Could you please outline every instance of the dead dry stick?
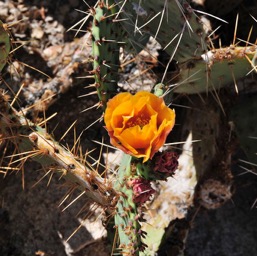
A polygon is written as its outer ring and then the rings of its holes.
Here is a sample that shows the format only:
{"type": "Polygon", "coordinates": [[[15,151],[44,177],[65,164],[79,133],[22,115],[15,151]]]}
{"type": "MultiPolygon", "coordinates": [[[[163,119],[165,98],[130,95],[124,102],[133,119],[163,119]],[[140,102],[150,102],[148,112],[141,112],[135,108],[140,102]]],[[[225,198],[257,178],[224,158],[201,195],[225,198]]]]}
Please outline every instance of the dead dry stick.
{"type": "Polygon", "coordinates": [[[99,174],[91,168],[80,163],[72,153],[57,142],[41,127],[31,122],[24,117],[22,113],[16,111],[8,102],[8,96],[2,91],[0,91],[0,132],[3,136],[3,139],[8,139],[14,144],[18,153],[16,156],[20,158],[14,162],[20,162],[29,159],[29,158],[42,164],[44,168],[50,168],[51,170],[60,172],[62,176],[70,183],[74,184],[74,187],[82,191],[85,191],[85,195],[104,208],[109,214],[113,213],[116,203],[118,197],[110,182],[105,179],[101,178],[99,174]]]}

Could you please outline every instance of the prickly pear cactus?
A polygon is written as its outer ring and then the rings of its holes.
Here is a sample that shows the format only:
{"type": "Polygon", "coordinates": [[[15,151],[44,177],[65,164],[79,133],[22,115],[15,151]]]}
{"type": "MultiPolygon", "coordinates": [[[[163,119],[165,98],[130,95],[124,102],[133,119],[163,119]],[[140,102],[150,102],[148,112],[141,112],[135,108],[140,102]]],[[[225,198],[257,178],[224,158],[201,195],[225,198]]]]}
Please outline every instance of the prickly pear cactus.
{"type": "Polygon", "coordinates": [[[117,93],[118,67],[119,69],[119,50],[121,43],[122,38],[119,33],[120,29],[121,29],[119,23],[114,20],[117,10],[117,6],[113,5],[100,1],[97,7],[93,9],[93,17],[94,17],[92,25],[92,37],[93,65],[93,71],[90,73],[94,74],[95,80],[95,87],[96,87],[101,105],[105,108],[108,100],[117,93]]]}
{"type": "Polygon", "coordinates": [[[143,34],[146,33],[150,33],[162,46],[165,50],[179,62],[183,62],[200,55],[207,51],[207,45],[202,43],[206,39],[207,34],[203,26],[205,25],[195,13],[187,1],[159,1],[157,2],[152,0],[148,1],[140,1],[130,0],[123,4],[119,4],[121,7],[125,17],[133,17],[134,30],[143,34]]]}
{"type": "MultiPolygon", "coordinates": [[[[176,64],[177,69],[174,73],[176,84],[170,88],[176,93],[185,94],[198,94],[211,91],[217,93],[221,88],[242,77],[252,69],[255,64],[256,50],[256,45],[239,46],[234,43],[228,47],[222,47],[215,49],[209,36],[212,30],[209,20],[191,6],[189,1],[180,0],[176,1],[138,1],[132,0],[122,1],[103,1],[98,1],[96,8],[91,9],[93,18],[91,30],[92,38],[93,74],[100,103],[104,111],[110,99],[118,93],[119,50],[121,46],[125,45],[129,42],[136,51],[145,45],[150,34],[157,39],[176,64]]],[[[144,255],[146,246],[143,240],[147,234],[141,228],[145,211],[144,204],[154,193],[151,183],[171,177],[178,166],[178,157],[176,153],[167,151],[160,153],[156,147],[154,153],[144,161],[140,160],[133,155],[136,150],[125,148],[123,157],[115,177],[115,182],[103,179],[97,172],[90,170],[90,166],[84,165],[70,152],[58,143],[41,127],[27,120],[24,116],[13,109],[8,103],[8,99],[2,91],[0,95],[1,125],[0,132],[14,144],[18,152],[17,156],[22,155],[22,161],[31,158],[46,167],[58,172],[90,198],[105,209],[114,219],[117,234],[114,239],[114,254],[123,255],[144,255]]],[[[189,101],[196,101],[196,105],[186,105],[191,109],[187,112],[186,119],[182,124],[188,123],[194,140],[200,141],[193,148],[194,165],[196,169],[198,182],[195,194],[195,205],[199,205],[209,209],[214,209],[222,205],[231,198],[232,177],[230,166],[231,162],[232,146],[230,142],[230,125],[226,115],[228,108],[224,109],[222,103],[225,97],[210,99],[205,95],[193,95],[189,101]]],[[[244,116],[255,109],[255,96],[252,100],[238,104],[232,111],[231,118],[235,125],[244,147],[256,155],[255,141],[256,137],[256,132],[244,116]],[[244,143],[245,130],[250,138],[251,143],[244,143]]],[[[135,111],[133,102],[132,109],[127,115],[111,120],[112,124],[117,122],[120,126],[114,131],[107,131],[116,147],[121,149],[122,140],[113,139],[126,125],[130,128],[135,126],[140,132],[149,120],[156,125],[161,121],[156,117],[159,113],[150,106],[142,107],[138,116],[133,116],[135,111]],[[154,113],[152,118],[146,115],[150,113],[154,113]]],[[[4,67],[10,49],[9,38],[3,26],[0,32],[0,42],[3,46],[1,56],[0,70],[4,67]]],[[[158,97],[162,97],[167,87],[160,83],[154,88],[154,92],[158,97]]],[[[135,142],[139,138],[132,133],[128,140],[139,144],[138,152],[142,152],[145,141],[139,143],[135,142]]],[[[170,130],[162,134],[157,141],[163,140],[170,130]]],[[[146,130],[146,137],[152,132],[146,130]]],[[[119,107],[113,111],[121,111],[119,107]]]]}
{"type": "Polygon", "coordinates": [[[125,47],[125,49],[137,52],[144,48],[149,39],[149,34],[142,35],[138,31],[134,31],[134,25],[129,19],[119,22],[120,17],[119,12],[121,11],[115,3],[115,1],[99,1],[97,7],[92,9],[92,13],[93,19],[91,31],[92,37],[92,52],[94,60],[93,61],[93,71],[90,73],[94,74],[95,81],[95,85],[101,105],[105,109],[107,101],[117,93],[118,72],[119,66],[119,57],[120,47],[125,47]]]}
{"type": "Polygon", "coordinates": [[[0,122],[1,126],[0,131],[4,138],[10,138],[10,140],[15,146],[18,153],[17,156],[21,156],[21,159],[16,160],[13,162],[23,162],[30,158],[40,163],[45,168],[49,168],[53,171],[59,172],[65,178],[76,185],[79,190],[86,191],[87,196],[104,207],[108,212],[112,212],[114,210],[115,202],[114,198],[118,199],[116,194],[112,187],[112,183],[105,183],[98,173],[90,169],[90,166],[85,166],[77,160],[73,154],[60,145],[42,128],[31,122],[24,117],[22,113],[19,113],[12,108],[8,102],[9,97],[2,91],[0,91],[0,107],[1,115],[0,122]]]}
{"type": "Polygon", "coordinates": [[[232,45],[229,47],[218,49],[214,49],[202,55],[202,59],[194,60],[189,61],[180,65],[180,70],[179,74],[180,78],[180,81],[186,81],[186,83],[182,83],[177,86],[174,90],[175,92],[180,93],[194,94],[195,93],[207,92],[213,90],[217,91],[223,87],[230,84],[234,89],[233,81],[236,85],[236,80],[245,76],[253,69],[251,61],[254,57],[256,53],[256,46],[241,47],[232,45]]]}
{"type": "Polygon", "coordinates": [[[139,252],[144,250],[144,245],[141,240],[141,237],[143,234],[140,228],[141,226],[139,222],[140,220],[140,213],[135,202],[133,200],[133,192],[132,185],[134,177],[133,176],[132,165],[131,161],[132,157],[128,155],[124,155],[121,164],[119,168],[116,185],[116,189],[121,193],[119,200],[117,204],[117,212],[115,215],[115,227],[118,231],[118,245],[117,252],[123,255],[139,255],[139,252]]]}
{"type": "Polygon", "coordinates": [[[121,6],[124,11],[124,17],[130,17],[130,20],[134,18],[134,23],[135,31],[139,31],[143,34],[150,33],[162,46],[165,50],[177,64],[177,69],[174,73],[174,80],[175,86],[172,87],[173,92],[190,94],[206,92],[213,90],[218,90],[244,76],[252,70],[254,64],[252,62],[256,52],[256,45],[241,47],[234,44],[228,47],[218,48],[213,47],[212,39],[209,35],[213,29],[207,15],[203,15],[205,12],[199,12],[191,7],[189,1],[158,1],[134,1],[130,0],[121,6]]]}
{"type": "Polygon", "coordinates": [[[119,239],[117,251],[122,255],[145,255],[145,249],[149,246],[144,242],[148,235],[146,231],[142,229],[142,224],[144,221],[144,210],[145,212],[144,204],[155,192],[150,183],[151,181],[155,182],[159,180],[164,180],[173,175],[178,166],[178,155],[173,152],[163,152],[154,156],[153,160],[143,164],[141,161],[128,155],[124,155],[117,175],[116,188],[121,194],[117,203],[117,212],[115,216],[115,227],[118,231],[119,239]]]}

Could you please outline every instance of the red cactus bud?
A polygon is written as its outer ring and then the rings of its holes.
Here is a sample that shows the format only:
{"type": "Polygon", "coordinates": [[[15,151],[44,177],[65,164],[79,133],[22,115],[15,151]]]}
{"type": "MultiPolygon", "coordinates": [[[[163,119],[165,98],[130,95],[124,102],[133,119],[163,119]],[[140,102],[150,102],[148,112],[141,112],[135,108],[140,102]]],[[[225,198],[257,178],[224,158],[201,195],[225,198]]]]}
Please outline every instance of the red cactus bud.
{"type": "Polygon", "coordinates": [[[170,175],[168,176],[172,176],[177,168],[178,168],[178,154],[174,152],[164,152],[160,155],[156,156],[155,160],[155,164],[154,171],[164,173],[170,175]]]}
{"type": "Polygon", "coordinates": [[[155,191],[151,186],[150,181],[144,179],[140,177],[138,178],[136,178],[131,181],[131,185],[133,189],[133,201],[138,204],[142,205],[144,203],[148,200],[149,200],[150,196],[155,193],[155,191]]]}

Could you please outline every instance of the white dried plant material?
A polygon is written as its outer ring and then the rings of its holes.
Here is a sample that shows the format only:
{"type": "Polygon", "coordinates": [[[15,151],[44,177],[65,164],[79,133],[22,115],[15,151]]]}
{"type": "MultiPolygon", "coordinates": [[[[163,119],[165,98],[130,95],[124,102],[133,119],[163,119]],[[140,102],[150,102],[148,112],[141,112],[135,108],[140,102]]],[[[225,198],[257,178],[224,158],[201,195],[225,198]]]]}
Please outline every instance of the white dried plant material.
{"type": "Polygon", "coordinates": [[[167,181],[160,181],[159,192],[152,204],[149,206],[150,210],[150,214],[149,223],[154,226],[158,225],[160,228],[164,228],[173,220],[177,218],[184,218],[186,214],[188,209],[193,203],[194,189],[197,183],[196,176],[196,170],[193,162],[192,147],[192,134],[190,133],[183,147],[183,151],[179,158],[179,165],[178,169],[173,177],[169,177],[167,181]],[[155,219],[158,219],[158,223],[156,223],[155,219]],[[161,218],[157,218],[160,214],[161,218]]]}
{"type": "Polygon", "coordinates": [[[142,223],[142,229],[150,234],[154,233],[154,241],[147,243],[149,247],[148,246],[147,252],[149,251],[153,252],[157,250],[161,241],[165,229],[169,224],[172,220],[184,218],[189,208],[193,203],[194,190],[196,183],[196,172],[193,160],[192,151],[192,133],[190,133],[183,147],[183,151],[179,158],[179,165],[178,169],[173,177],[169,177],[167,181],[162,181],[155,188],[158,192],[153,201],[146,206],[148,210],[144,215],[146,222],[142,223]]]}

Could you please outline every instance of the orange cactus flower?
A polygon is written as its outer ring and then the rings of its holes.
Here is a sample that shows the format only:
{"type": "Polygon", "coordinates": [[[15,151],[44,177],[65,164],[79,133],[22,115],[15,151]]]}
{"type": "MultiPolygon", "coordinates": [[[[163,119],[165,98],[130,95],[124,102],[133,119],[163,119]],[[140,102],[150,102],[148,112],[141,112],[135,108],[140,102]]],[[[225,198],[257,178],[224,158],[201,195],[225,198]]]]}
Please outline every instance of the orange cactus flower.
{"type": "Polygon", "coordinates": [[[145,91],[141,91],[133,95],[127,92],[123,93],[120,93],[108,101],[104,117],[106,128],[110,137],[110,141],[112,145],[122,150],[126,153],[139,158],[143,157],[143,162],[145,162],[153,157],[153,156],[165,142],[166,138],[173,127],[175,123],[175,111],[169,108],[165,105],[164,100],[151,93],[145,91]]]}

